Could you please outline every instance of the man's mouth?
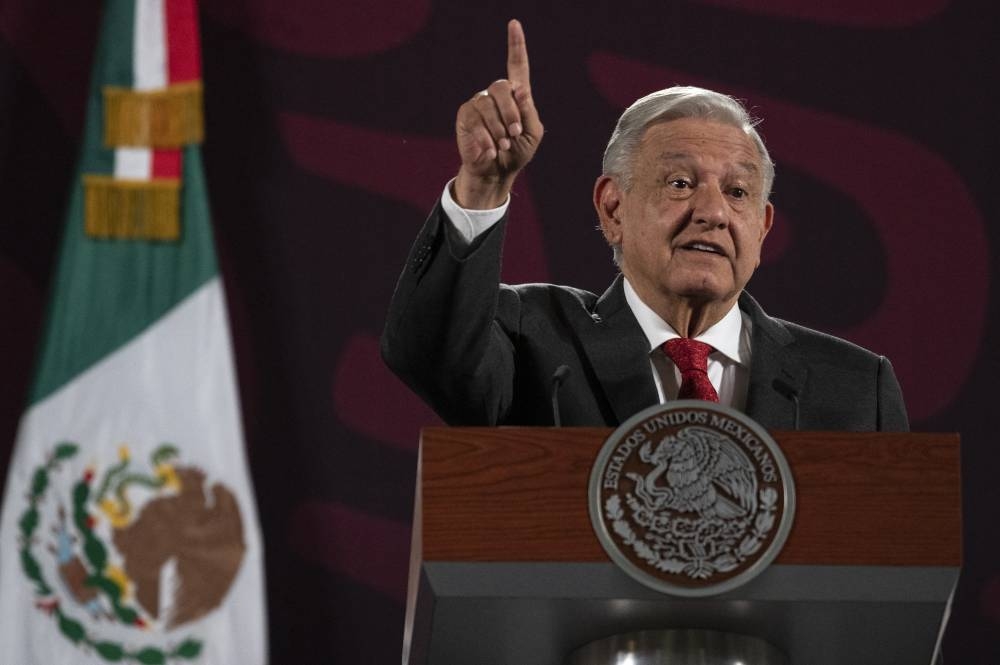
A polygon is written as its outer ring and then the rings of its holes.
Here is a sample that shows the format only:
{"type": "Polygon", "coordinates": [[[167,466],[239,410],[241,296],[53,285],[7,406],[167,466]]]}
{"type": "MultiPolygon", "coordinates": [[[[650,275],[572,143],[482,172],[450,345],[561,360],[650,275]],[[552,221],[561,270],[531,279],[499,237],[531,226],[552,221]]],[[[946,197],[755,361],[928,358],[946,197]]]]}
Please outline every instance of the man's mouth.
{"type": "Polygon", "coordinates": [[[718,245],[711,243],[698,241],[686,243],[681,246],[682,249],[716,254],[722,256],[726,256],[725,251],[718,245]]]}

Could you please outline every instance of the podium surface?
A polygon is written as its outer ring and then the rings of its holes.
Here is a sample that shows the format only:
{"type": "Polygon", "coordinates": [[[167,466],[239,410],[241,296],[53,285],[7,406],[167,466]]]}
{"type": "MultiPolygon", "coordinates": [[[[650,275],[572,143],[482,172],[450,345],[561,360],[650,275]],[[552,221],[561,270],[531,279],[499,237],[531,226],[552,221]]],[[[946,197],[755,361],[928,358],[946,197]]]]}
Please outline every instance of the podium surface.
{"type": "Polygon", "coordinates": [[[784,547],[772,565],[748,584],[719,595],[700,599],[676,598],[648,589],[617,568],[607,556],[592,529],[588,509],[588,478],[595,458],[611,429],[597,428],[427,428],[422,433],[403,662],[413,665],[487,664],[558,665],[575,649],[608,635],[648,629],[691,628],[732,632],[763,638],[786,652],[793,664],[929,664],[961,563],[959,455],[958,435],[824,432],[772,432],[791,466],[798,498],[795,520],[784,547]]]}

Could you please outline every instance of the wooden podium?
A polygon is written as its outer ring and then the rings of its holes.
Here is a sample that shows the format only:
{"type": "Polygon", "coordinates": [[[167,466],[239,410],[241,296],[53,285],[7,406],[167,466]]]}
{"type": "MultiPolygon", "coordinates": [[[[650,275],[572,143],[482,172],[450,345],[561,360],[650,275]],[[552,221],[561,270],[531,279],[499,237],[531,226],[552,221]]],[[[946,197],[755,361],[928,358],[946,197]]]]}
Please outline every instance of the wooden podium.
{"type": "Polygon", "coordinates": [[[958,434],[923,434],[815,432],[772,432],[791,466],[797,493],[796,519],[782,552],[768,569],[742,587],[710,598],[684,599],[658,593],[633,580],[610,561],[593,532],[588,512],[588,479],[594,459],[611,430],[600,428],[427,428],[422,433],[418,470],[403,665],[560,665],[573,650],[602,637],[644,629],[695,628],[738,633],[762,638],[785,652],[794,665],[931,665],[961,564],[961,511],[959,443],[958,434]]]}

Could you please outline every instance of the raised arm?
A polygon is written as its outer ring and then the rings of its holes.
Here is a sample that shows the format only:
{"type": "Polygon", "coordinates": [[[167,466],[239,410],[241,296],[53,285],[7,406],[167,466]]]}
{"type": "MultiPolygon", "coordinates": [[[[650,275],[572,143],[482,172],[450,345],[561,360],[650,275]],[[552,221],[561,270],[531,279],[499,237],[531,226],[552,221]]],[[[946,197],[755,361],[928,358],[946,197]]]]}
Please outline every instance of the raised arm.
{"type": "Polygon", "coordinates": [[[506,200],[518,172],[531,160],[541,141],[544,130],[531,94],[529,61],[523,28],[517,19],[508,23],[507,78],[494,81],[487,89],[478,93],[459,108],[456,120],[456,140],[462,164],[453,186],[452,195],[458,204],[468,209],[486,209],[498,207],[506,200]]]}

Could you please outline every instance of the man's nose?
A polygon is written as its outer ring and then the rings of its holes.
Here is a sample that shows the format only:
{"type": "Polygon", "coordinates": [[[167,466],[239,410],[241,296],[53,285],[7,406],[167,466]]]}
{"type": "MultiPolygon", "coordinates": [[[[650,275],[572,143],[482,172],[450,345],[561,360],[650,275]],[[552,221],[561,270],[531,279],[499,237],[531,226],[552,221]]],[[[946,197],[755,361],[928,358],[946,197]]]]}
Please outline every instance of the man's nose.
{"type": "Polygon", "coordinates": [[[706,225],[711,229],[718,228],[726,228],[729,221],[728,209],[723,191],[717,185],[710,183],[702,183],[697,188],[692,201],[693,207],[693,214],[692,218],[695,223],[706,225]]]}

